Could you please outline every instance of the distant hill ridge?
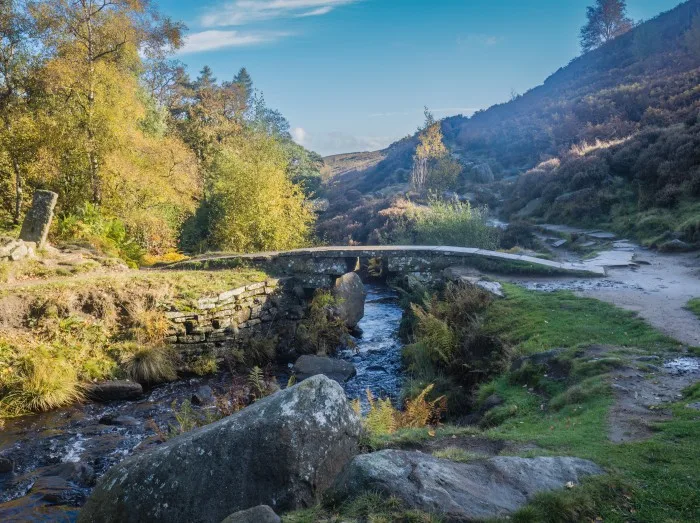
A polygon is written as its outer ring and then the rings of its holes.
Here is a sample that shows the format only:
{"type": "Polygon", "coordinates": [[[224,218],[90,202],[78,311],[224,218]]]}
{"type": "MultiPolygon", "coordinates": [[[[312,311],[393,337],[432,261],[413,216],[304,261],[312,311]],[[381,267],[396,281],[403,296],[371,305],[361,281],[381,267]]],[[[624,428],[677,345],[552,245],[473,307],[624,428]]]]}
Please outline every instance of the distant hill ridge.
{"type": "MultiPolygon", "coordinates": [[[[495,105],[470,117],[452,116],[440,122],[449,152],[464,163],[488,163],[495,176],[499,197],[484,203],[498,202],[507,218],[529,205],[526,218],[605,225],[635,234],[651,243],[670,232],[689,241],[700,241],[700,217],[696,233],[684,233],[671,226],[673,221],[685,222],[695,212],[695,204],[700,198],[700,54],[687,47],[686,36],[693,23],[700,23],[700,0],[690,0],[644,23],[602,47],[572,60],[545,80],[543,84],[506,103],[495,105]],[[647,231],[636,231],[632,222],[652,211],[662,223],[657,223],[647,231]],[[515,180],[519,182],[503,184],[498,180],[515,180]],[[529,204],[535,199],[544,205],[529,204]]],[[[378,153],[365,153],[366,166],[336,158],[326,160],[338,173],[331,186],[346,191],[353,188],[366,195],[408,182],[417,139],[415,135],[401,140],[378,153]]],[[[458,192],[473,192],[475,184],[466,177],[458,192]]]]}
{"type": "MultiPolygon", "coordinates": [[[[692,19],[700,10],[700,0],[691,0],[636,27],[626,34],[598,49],[576,58],[546,79],[543,84],[506,103],[495,105],[470,117],[456,116],[441,121],[446,142],[451,151],[461,153],[465,158],[492,162],[496,173],[515,174],[537,165],[544,155],[556,156],[562,149],[583,141],[606,140],[636,131],[648,123],[641,120],[646,106],[663,106],[664,100],[655,100],[653,96],[626,94],[617,87],[636,83],[668,85],[670,96],[681,94],[686,83],[698,79],[699,58],[688,55],[683,48],[683,36],[690,26],[692,19]],[[614,105],[591,107],[593,100],[584,100],[591,93],[614,105]],[[618,107],[619,98],[634,98],[635,107],[618,107]],[[612,127],[603,125],[616,119],[628,125],[612,127]],[[691,75],[680,85],[675,85],[684,74],[691,75]]],[[[389,184],[407,180],[416,141],[414,136],[400,140],[373,157],[384,157],[374,165],[358,169],[366,180],[358,188],[365,193],[389,184]]],[[[325,158],[330,169],[345,162],[347,154],[325,158]]],[[[341,174],[354,169],[338,168],[341,174]]],[[[358,153],[369,157],[373,153],[358,153]]]]}

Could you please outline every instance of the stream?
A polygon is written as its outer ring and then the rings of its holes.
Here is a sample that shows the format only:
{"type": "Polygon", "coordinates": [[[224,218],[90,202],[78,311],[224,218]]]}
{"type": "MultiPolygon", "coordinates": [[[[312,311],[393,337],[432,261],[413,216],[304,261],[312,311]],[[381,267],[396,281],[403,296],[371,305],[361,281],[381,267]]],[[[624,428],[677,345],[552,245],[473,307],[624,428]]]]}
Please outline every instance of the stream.
{"type": "MultiPolygon", "coordinates": [[[[155,429],[165,430],[176,423],[172,408],[173,402],[180,405],[206,384],[217,394],[223,394],[234,380],[228,372],[211,376],[190,378],[149,389],[141,400],[105,403],[88,403],[6,421],[4,428],[0,429],[0,522],[60,521],[73,522],[98,478],[112,466],[133,454],[160,444],[161,440],[155,429]]],[[[356,347],[341,352],[340,357],[354,363],[358,374],[344,385],[349,398],[359,398],[365,410],[367,406],[366,390],[370,389],[375,397],[390,397],[396,404],[401,388],[401,345],[397,333],[402,314],[396,293],[384,285],[366,285],[367,295],[364,317],[359,325],[363,334],[355,340],[356,347]]],[[[194,407],[194,411],[201,413],[208,407],[194,407]]]]}

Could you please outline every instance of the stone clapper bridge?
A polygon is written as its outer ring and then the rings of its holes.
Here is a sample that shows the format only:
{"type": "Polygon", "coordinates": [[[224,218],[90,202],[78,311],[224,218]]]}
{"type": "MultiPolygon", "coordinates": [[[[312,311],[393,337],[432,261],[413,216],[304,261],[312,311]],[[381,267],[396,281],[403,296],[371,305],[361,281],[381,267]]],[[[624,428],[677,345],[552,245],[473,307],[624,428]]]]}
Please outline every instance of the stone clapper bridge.
{"type": "Polygon", "coordinates": [[[279,276],[291,276],[306,288],[325,288],[332,287],[337,277],[366,266],[369,260],[381,260],[381,265],[375,262],[375,266],[381,267],[382,274],[392,276],[413,276],[426,281],[449,277],[445,269],[458,268],[468,268],[500,274],[572,275],[586,277],[601,277],[606,275],[605,267],[594,263],[562,263],[529,256],[512,254],[475,248],[440,246],[324,246],[284,251],[242,254],[214,253],[170,265],[167,269],[190,270],[207,270],[228,269],[246,266],[259,267],[279,276]]]}

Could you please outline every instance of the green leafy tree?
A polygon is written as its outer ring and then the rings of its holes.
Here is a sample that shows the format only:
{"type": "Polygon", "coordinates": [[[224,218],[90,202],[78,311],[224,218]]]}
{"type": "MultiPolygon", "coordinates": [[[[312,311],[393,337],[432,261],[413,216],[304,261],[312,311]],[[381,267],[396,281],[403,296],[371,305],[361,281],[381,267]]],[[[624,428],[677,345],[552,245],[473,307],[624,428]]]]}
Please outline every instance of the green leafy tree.
{"type": "Polygon", "coordinates": [[[253,96],[253,83],[252,79],[250,75],[245,67],[242,67],[239,71],[235,76],[232,82],[241,89],[242,95],[243,100],[245,101],[246,107],[249,106],[253,96]]]}
{"type": "Polygon", "coordinates": [[[580,34],[580,40],[583,51],[587,52],[598,47],[629,31],[633,27],[633,23],[631,19],[627,17],[626,12],[627,7],[625,0],[596,0],[596,5],[587,7],[587,22],[582,28],[580,34]]]}
{"type": "Polygon", "coordinates": [[[280,143],[274,138],[258,132],[247,132],[234,140],[217,154],[213,167],[213,178],[210,190],[210,247],[241,252],[250,252],[296,248],[308,243],[314,213],[305,205],[303,192],[288,177],[288,157],[280,143]]]}

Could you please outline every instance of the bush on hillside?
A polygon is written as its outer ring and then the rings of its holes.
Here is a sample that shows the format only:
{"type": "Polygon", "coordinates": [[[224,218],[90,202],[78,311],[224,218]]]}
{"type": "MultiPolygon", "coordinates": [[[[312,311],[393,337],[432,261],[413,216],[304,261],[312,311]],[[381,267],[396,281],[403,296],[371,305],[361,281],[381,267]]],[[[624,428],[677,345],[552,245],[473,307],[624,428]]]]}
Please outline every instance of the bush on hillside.
{"type": "Polygon", "coordinates": [[[403,229],[391,239],[391,243],[402,244],[429,245],[443,245],[496,249],[499,241],[499,231],[487,224],[487,210],[483,208],[474,208],[469,203],[453,202],[447,202],[437,199],[431,199],[428,207],[409,207],[405,215],[403,229]]]}

